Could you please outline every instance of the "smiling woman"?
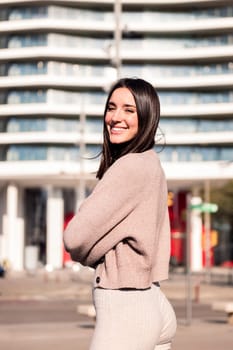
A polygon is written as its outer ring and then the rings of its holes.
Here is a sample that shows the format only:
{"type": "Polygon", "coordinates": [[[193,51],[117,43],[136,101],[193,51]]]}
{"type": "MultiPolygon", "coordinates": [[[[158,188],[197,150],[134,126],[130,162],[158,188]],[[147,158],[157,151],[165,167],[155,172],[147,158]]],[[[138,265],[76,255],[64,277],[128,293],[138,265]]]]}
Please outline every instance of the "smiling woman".
{"type": "Polygon", "coordinates": [[[110,91],[105,105],[102,156],[97,176],[100,180],[89,197],[85,199],[78,212],[69,223],[64,233],[65,246],[71,255],[72,259],[95,269],[95,275],[93,293],[97,321],[91,345],[90,350],[157,350],[161,349],[166,350],[171,349],[171,342],[176,330],[176,319],[173,309],[160,288],[159,282],[168,278],[168,272],[170,253],[170,232],[167,202],[167,186],[165,176],[158,157],[154,150],[155,137],[160,117],[160,105],[158,96],[152,85],[141,79],[133,79],[128,78],[117,81],[110,91]],[[134,335],[140,333],[140,338],[134,335]]]}

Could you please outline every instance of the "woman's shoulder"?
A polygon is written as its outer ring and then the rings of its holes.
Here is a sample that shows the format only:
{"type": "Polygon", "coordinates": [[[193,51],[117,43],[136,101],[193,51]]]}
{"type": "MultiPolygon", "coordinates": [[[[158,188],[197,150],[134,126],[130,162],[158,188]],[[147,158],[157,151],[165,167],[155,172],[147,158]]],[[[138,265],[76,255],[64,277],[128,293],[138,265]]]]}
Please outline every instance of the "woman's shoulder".
{"type": "Polygon", "coordinates": [[[163,172],[158,156],[153,149],[147,151],[139,153],[129,153],[121,157],[114,162],[108,169],[100,181],[98,186],[108,184],[120,187],[127,183],[130,188],[140,186],[146,183],[149,185],[157,179],[163,176],[163,172]]]}
{"type": "Polygon", "coordinates": [[[152,149],[139,153],[129,153],[125,155],[118,159],[116,163],[121,164],[140,165],[144,164],[146,167],[147,163],[150,167],[153,163],[155,163],[159,162],[159,159],[157,153],[152,149]]]}
{"type": "Polygon", "coordinates": [[[144,152],[138,153],[129,153],[121,157],[112,165],[112,169],[121,169],[125,172],[123,173],[129,172],[130,174],[134,173],[136,175],[142,173],[142,174],[155,167],[157,168],[160,163],[158,156],[154,150],[150,148],[150,150],[144,152]]]}

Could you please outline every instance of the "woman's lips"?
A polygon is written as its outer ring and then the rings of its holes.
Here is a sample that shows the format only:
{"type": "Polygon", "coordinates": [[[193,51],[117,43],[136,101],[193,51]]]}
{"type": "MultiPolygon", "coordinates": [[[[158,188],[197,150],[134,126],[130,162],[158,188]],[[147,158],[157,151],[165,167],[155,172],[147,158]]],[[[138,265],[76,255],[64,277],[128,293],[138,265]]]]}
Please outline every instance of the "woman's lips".
{"type": "Polygon", "coordinates": [[[111,133],[121,133],[121,132],[126,130],[128,128],[124,127],[111,127],[110,131],[111,129],[111,133]]]}

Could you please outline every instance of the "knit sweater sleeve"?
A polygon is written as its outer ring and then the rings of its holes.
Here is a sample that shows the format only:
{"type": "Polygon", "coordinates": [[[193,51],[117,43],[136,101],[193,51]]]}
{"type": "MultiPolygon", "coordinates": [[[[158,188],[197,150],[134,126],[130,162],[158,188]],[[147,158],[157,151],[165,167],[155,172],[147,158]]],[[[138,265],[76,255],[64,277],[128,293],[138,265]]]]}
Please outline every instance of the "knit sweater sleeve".
{"type": "Polygon", "coordinates": [[[91,195],[85,199],[77,213],[68,225],[64,233],[64,243],[67,250],[71,255],[72,259],[85,265],[92,266],[100,259],[111,249],[125,237],[111,237],[111,230],[117,226],[134,209],[140,199],[140,195],[143,190],[143,181],[145,181],[145,167],[141,158],[134,154],[129,154],[117,160],[108,170],[100,181],[99,181],[91,195]],[[95,256],[91,255],[92,250],[95,246],[95,256]],[[105,244],[100,243],[104,238],[105,244]]]}

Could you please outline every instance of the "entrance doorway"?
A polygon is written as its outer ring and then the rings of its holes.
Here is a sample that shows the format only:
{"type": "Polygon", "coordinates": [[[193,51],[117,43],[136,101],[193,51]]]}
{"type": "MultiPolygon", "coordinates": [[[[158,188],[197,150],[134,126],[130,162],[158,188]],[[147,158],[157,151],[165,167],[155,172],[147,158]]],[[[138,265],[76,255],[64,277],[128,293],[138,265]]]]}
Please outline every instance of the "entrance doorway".
{"type": "Polygon", "coordinates": [[[38,260],[41,265],[45,265],[46,261],[46,206],[47,194],[46,190],[39,188],[33,188],[29,189],[25,189],[24,203],[25,209],[25,246],[36,246],[38,249],[38,260]]]}

